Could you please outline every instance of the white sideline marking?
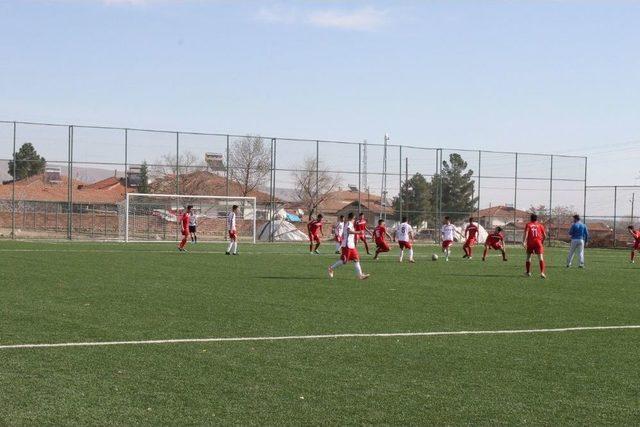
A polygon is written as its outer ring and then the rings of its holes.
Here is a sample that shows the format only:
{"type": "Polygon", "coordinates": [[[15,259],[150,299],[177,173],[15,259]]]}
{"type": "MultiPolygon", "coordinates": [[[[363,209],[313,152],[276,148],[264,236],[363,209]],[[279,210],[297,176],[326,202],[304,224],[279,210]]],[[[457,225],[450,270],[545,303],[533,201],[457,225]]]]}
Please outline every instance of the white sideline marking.
{"type": "Polygon", "coordinates": [[[523,334],[546,333],[555,333],[579,331],[591,331],[633,329],[640,329],[640,325],[618,325],[616,326],[600,326],[555,328],[507,330],[450,331],[383,333],[356,333],[290,336],[238,337],[198,338],[151,340],[127,341],[83,342],[26,344],[0,345],[0,349],[52,348],[57,347],[84,347],[130,345],[165,344],[188,343],[231,342],[264,341],[307,340],[353,338],[388,337],[412,337],[480,335],[523,334]]]}

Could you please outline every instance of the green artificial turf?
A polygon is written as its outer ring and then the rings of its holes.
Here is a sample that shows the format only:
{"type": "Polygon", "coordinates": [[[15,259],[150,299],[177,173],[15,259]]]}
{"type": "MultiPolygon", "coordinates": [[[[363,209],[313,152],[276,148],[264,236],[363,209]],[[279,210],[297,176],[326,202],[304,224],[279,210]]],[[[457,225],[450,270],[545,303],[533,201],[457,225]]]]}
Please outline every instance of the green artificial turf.
{"type": "MultiPolygon", "coordinates": [[[[315,340],[201,343],[17,349],[0,349],[0,424],[320,424],[637,424],[640,420],[640,329],[504,335],[338,338],[315,340]]],[[[621,325],[640,325],[640,274],[623,251],[587,250],[587,270],[564,269],[565,249],[548,249],[548,280],[539,279],[535,262],[533,278],[523,277],[524,254],[520,248],[510,248],[510,260],[504,264],[494,252],[487,262],[461,260],[459,247],[449,263],[429,261],[434,247],[416,247],[417,264],[398,264],[394,253],[375,263],[365,256],[362,267],[372,275],[368,281],[356,281],[352,265],[337,270],[334,280],[327,279],[326,269],[336,255],[309,256],[305,245],[241,245],[241,256],[225,256],[223,245],[206,244],[192,245],[189,253],[178,253],[171,244],[28,243],[0,241],[0,344],[48,343],[222,337],[248,337],[329,334],[523,329],[621,325]]]]}

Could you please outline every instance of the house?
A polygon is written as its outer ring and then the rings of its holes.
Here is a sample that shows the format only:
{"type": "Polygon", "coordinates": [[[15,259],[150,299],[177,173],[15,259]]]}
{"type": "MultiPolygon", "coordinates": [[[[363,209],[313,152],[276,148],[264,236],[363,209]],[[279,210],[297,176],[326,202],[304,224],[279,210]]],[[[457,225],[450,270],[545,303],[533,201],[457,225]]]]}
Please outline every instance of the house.
{"type": "Polygon", "coordinates": [[[380,195],[373,194],[367,191],[360,192],[356,187],[350,187],[346,190],[340,190],[332,192],[328,194],[325,201],[318,206],[318,211],[326,216],[334,216],[352,211],[358,213],[358,202],[361,206],[360,211],[365,211],[366,216],[378,217],[382,214],[393,215],[394,211],[391,206],[382,206],[382,199],[380,195]]]}
{"type": "Polygon", "coordinates": [[[358,202],[354,201],[344,206],[334,214],[336,216],[343,215],[346,217],[352,211],[355,215],[359,212],[364,214],[368,223],[374,226],[377,220],[386,215],[391,217],[394,213],[394,210],[390,207],[384,207],[379,203],[371,202],[367,203],[367,202],[360,203],[360,209],[358,209],[358,202]]]}
{"type": "MultiPolygon", "coordinates": [[[[187,195],[221,196],[242,197],[244,193],[242,185],[236,181],[230,180],[227,182],[226,176],[204,170],[200,170],[180,175],[177,183],[175,175],[168,175],[155,179],[150,185],[151,193],[162,194],[175,194],[177,190],[177,185],[179,186],[180,194],[187,195]]],[[[246,197],[256,197],[257,218],[262,219],[266,219],[269,213],[269,206],[271,202],[271,197],[268,193],[258,190],[252,190],[247,193],[246,197]]],[[[274,212],[281,208],[285,203],[276,196],[275,200],[274,212]]]]}
{"type": "Polygon", "coordinates": [[[527,222],[530,216],[530,212],[523,211],[507,205],[501,205],[497,206],[494,206],[482,209],[477,213],[477,221],[486,229],[492,229],[499,226],[503,227],[516,224],[523,224],[527,222]]]}
{"type": "MultiPolygon", "coordinates": [[[[126,192],[132,192],[136,190],[132,188],[125,189],[123,178],[112,177],[90,184],[86,184],[78,180],[69,178],[63,175],[56,176],[53,180],[48,174],[42,173],[15,182],[15,200],[20,202],[69,203],[69,188],[71,188],[71,200],[73,205],[100,204],[116,204],[124,200],[126,192]]],[[[14,194],[14,183],[10,181],[0,186],[0,200],[13,200],[14,194]]]]}

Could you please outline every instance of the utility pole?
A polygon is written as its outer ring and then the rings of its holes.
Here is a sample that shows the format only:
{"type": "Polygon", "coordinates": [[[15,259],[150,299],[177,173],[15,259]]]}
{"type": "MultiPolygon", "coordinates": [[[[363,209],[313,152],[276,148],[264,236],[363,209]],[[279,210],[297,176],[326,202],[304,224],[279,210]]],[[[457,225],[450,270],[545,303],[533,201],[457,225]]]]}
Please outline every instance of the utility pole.
{"type": "Polygon", "coordinates": [[[387,195],[387,148],[389,140],[389,135],[385,133],[384,140],[383,167],[382,181],[381,192],[381,202],[383,210],[383,219],[387,220],[386,219],[387,195]]]}
{"type": "Polygon", "coordinates": [[[369,188],[368,181],[368,153],[367,155],[368,149],[367,150],[368,144],[366,138],[363,142],[362,161],[362,185],[365,190],[369,188]]]}

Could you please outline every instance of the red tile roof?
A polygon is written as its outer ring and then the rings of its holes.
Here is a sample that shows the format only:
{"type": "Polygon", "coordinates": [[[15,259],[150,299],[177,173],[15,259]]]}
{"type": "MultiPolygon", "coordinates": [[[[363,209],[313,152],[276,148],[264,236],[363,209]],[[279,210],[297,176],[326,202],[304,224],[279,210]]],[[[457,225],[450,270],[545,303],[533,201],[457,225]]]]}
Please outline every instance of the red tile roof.
{"type": "MultiPolygon", "coordinates": [[[[181,194],[217,196],[227,196],[227,184],[226,177],[207,171],[196,171],[189,173],[180,175],[179,182],[180,190],[181,194]]],[[[150,184],[153,193],[173,194],[176,193],[176,182],[175,175],[168,175],[157,179],[150,184]]],[[[262,204],[270,203],[270,195],[265,192],[255,190],[250,192],[247,196],[256,198],[257,203],[262,204]]],[[[229,181],[229,196],[242,196],[242,185],[234,181],[229,181]]],[[[275,202],[280,202],[277,198],[275,202]]]]}
{"type": "Polygon", "coordinates": [[[501,205],[497,205],[499,206],[494,206],[480,210],[477,215],[481,218],[486,217],[513,218],[515,213],[516,218],[528,218],[531,213],[524,211],[507,206],[501,205]]]}
{"type": "MultiPolygon", "coordinates": [[[[51,202],[68,202],[69,177],[61,176],[59,182],[46,182],[44,174],[39,174],[15,182],[15,200],[51,202]]],[[[125,199],[125,188],[121,181],[114,177],[88,185],[78,180],[72,179],[71,183],[72,187],[72,199],[74,203],[86,203],[115,204],[125,199]]],[[[11,199],[13,191],[13,182],[0,185],[0,199],[11,199]]],[[[129,188],[129,193],[133,190],[129,188]]]]}

